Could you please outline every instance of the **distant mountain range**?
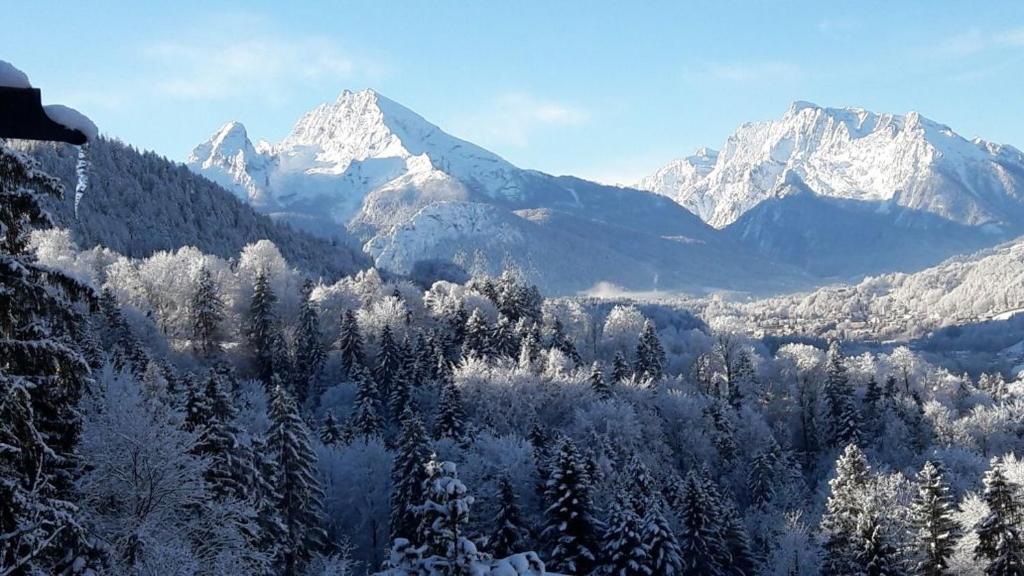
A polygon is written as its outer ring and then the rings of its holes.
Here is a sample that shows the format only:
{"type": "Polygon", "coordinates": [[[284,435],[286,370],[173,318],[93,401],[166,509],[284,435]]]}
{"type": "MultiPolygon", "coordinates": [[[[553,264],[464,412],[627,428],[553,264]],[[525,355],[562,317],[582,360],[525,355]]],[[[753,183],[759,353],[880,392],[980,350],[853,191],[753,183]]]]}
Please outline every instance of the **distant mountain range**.
{"type": "MultiPolygon", "coordinates": [[[[777,293],[884,272],[918,270],[954,255],[997,244],[1024,230],[1024,155],[1012,147],[961,138],[949,128],[912,113],[898,116],[796,103],[778,121],[744,124],[718,152],[707,148],[673,162],[629,189],[521,169],[488,151],[450,135],[413,112],[373,91],[347,92],[305,114],[281,143],[253,142],[242,124],[230,121],[191,153],[186,166],[204,180],[157,156],[103,139],[94,149],[94,186],[76,223],[66,205],[55,208],[86,246],[100,242],[131,255],[190,244],[226,256],[259,236],[273,239],[287,256],[309,270],[341,272],[373,264],[392,272],[429,280],[454,265],[493,272],[515,264],[550,294],[574,293],[605,283],[636,291],[777,293]],[[245,203],[270,217],[255,215],[245,203]]],[[[34,146],[45,167],[71,182],[74,158],[61,147],[34,146]]]]}
{"type": "Polygon", "coordinates": [[[261,210],[325,236],[345,230],[359,238],[378,266],[404,274],[454,261],[495,271],[514,263],[550,294],[576,292],[606,281],[630,290],[785,290],[808,282],[803,271],[756,256],[673,201],[656,194],[520,169],[495,154],[446,133],[413,112],[375,92],[343,92],[335,102],[320,105],[302,117],[281,143],[252,143],[243,125],[231,121],[195,149],[186,162],[190,168],[235,192],[261,210]]]}

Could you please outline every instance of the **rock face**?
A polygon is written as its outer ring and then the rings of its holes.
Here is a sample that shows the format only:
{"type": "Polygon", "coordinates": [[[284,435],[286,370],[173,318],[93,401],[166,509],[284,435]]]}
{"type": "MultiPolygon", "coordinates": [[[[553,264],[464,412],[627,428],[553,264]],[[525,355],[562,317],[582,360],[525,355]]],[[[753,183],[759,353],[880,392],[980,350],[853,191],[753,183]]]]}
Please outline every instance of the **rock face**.
{"type": "Polygon", "coordinates": [[[905,115],[879,114],[856,108],[825,108],[804,102],[795,102],[780,120],[744,124],[731,135],[716,158],[707,153],[677,160],[638,183],[638,187],[670,197],[718,229],[729,225],[760,203],[770,199],[789,174],[795,174],[814,193],[825,197],[896,206],[937,216],[948,221],[971,226],[991,225],[1003,229],[1019,229],[1024,223],[1024,155],[1016,148],[963,138],[948,127],[911,112],[905,115]]]}
{"type": "Polygon", "coordinates": [[[420,268],[456,263],[495,272],[507,265],[519,266],[550,294],[574,292],[605,282],[636,290],[664,289],[669,290],[758,289],[771,290],[806,280],[801,272],[744,254],[741,246],[668,198],[635,189],[606,186],[570,177],[557,177],[516,167],[497,155],[448,134],[402,106],[373,91],[343,92],[335,102],[322,104],[304,115],[280,144],[252,143],[241,124],[231,122],[194,149],[187,162],[191,169],[224,186],[260,210],[326,237],[347,230],[357,237],[378,266],[402,274],[415,274],[420,268]]]}

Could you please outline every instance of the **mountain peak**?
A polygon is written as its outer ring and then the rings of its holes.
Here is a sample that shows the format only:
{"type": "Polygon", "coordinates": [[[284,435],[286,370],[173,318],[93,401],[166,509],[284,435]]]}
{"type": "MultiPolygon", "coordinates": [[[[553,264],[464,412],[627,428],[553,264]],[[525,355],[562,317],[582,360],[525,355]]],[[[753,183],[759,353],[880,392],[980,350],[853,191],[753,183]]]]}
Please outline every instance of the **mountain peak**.
{"type": "Polygon", "coordinates": [[[975,225],[996,222],[1024,224],[1024,203],[1018,199],[1024,186],[1024,160],[1010,149],[964,139],[949,127],[910,111],[904,115],[879,113],[856,107],[828,108],[804,101],[795,101],[779,120],[744,124],[731,135],[711,168],[702,174],[695,170],[696,156],[674,161],[640,182],[638,187],[669,196],[714,226],[725,227],[759,202],[775,196],[779,185],[788,188],[806,188],[819,195],[875,203],[895,202],[904,208],[930,213],[962,224],[975,225]],[[799,177],[805,186],[787,186],[790,177],[799,177]]]}

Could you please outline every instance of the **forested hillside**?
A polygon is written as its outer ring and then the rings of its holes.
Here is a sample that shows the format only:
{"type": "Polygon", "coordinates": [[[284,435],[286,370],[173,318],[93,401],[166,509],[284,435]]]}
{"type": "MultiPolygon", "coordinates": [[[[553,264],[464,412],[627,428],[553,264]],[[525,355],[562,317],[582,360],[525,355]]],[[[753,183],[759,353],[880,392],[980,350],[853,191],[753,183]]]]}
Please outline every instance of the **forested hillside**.
{"type": "MultiPolygon", "coordinates": [[[[184,166],[151,152],[140,151],[119,141],[100,138],[89,145],[90,183],[76,219],[73,194],[60,201],[49,200],[45,203],[60,225],[72,230],[77,242],[84,247],[100,245],[130,256],[143,257],[158,251],[193,246],[209,253],[226,257],[236,254],[246,244],[264,238],[272,240],[293,264],[313,273],[334,277],[366,267],[368,260],[340,226],[335,240],[325,240],[292,229],[256,212],[229,192],[190,171],[184,166]]],[[[75,189],[77,150],[64,144],[16,142],[16,148],[31,152],[45,171],[59,178],[69,190],[75,189]]]]}

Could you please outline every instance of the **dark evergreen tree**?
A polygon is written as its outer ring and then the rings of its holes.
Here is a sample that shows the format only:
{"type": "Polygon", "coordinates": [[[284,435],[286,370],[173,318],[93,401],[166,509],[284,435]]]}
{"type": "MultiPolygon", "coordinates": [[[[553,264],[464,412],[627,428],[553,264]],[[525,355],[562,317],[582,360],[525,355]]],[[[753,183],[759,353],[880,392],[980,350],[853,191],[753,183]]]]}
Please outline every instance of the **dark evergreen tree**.
{"type": "Polygon", "coordinates": [[[880,520],[873,514],[864,514],[860,520],[859,529],[860,548],[857,556],[857,560],[862,569],[857,573],[866,576],[901,576],[904,572],[899,567],[896,549],[889,543],[880,520]]]}
{"type": "Polygon", "coordinates": [[[983,559],[986,563],[985,573],[989,576],[1024,576],[1024,539],[1021,535],[1019,525],[1022,515],[1021,503],[1018,494],[1020,487],[1014,484],[1006,477],[1002,463],[998,458],[994,458],[983,480],[984,486],[983,498],[989,509],[988,515],[981,519],[974,528],[979,539],[974,554],[976,559],[983,559]]]}
{"type": "Polygon", "coordinates": [[[334,347],[340,352],[342,368],[346,376],[351,375],[356,366],[365,366],[364,343],[358,323],[353,311],[349,309],[344,312],[339,337],[334,347]]]}
{"type": "Polygon", "coordinates": [[[553,323],[548,347],[559,350],[576,366],[580,365],[581,360],[580,356],[573,342],[566,336],[562,322],[556,318],[553,323]]]}
{"type": "Polygon", "coordinates": [[[514,325],[507,315],[500,315],[491,335],[490,340],[492,344],[493,352],[498,355],[508,358],[516,359],[520,348],[520,340],[514,325]]]}
{"type": "Polygon", "coordinates": [[[621,352],[616,352],[613,360],[612,383],[617,384],[621,384],[625,382],[630,378],[631,374],[627,361],[621,352]]]}
{"type": "Polygon", "coordinates": [[[416,539],[419,523],[419,516],[414,508],[423,501],[423,485],[427,475],[426,466],[430,456],[425,428],[421,419],[408,406],[402,416],[402,428],[395,457],[392,463],[391,478],[392,482],[390,528],[391,539],[404,538],[411,540],[416,539]]]}
{"type": "Polygon", "coordinates": [[[643,539],[643,528],[641,519],[634,510],[628,499],[619,495],[613,504],[607,520],[603,536],[603,555],[606,559],[600,573],[617,576],[652,576],[647,548],[643,539]]]}
{"type": "Polygon", "coordinates": [[[375,380],[365,369],[357,365],[351,376],[357,387],[356,399],[352,415],[347,425],[347,437],[352,438],[359,438],[366,440],[380,436],[384,427],[383,404],[375,380]]]}
{"type": "Polygon", "coordinates": [[[382,330],[373,371],[373,375],[382,398],[389,398],[395,380],[398,375],[402,365],[398,344],[394,339],[394,335],[389,325],[385,325],[382,330]]]}
{"type": "Polygon", "coordinates": [[[829,483],[830,494],[826,504],[826,510],[821,520],[820,528],[825,540],[823,545],[825,556],[822,567],[822,573],[827,576],[832,575],[838,576],[854,573],[859,570],[858,525],[861,515],[864,511],[864,492],[869,489],[871,478],[871,471],[864,453],[854,444],[849,444],[837,461],[835,476],[829,483]]]}
{"type": "Polygon", "coordinates": [[[712,488],[711,493],[717,504],[718,513],[717,520],[721,528],[721,536],[725,544],[726,554],[720,563],[725,568],[723,573],[734,576],[745,576],[757,573],[757,562],[750,543],[750,539],[739,513],[731,499],[717,492],[713,485],[708,483],[712,488]]]}
{"type": "Polygon", "coordinates": [[[389,412],[394,422],[400,422],[402,415],[410,401],[416,375],[416,360],[412,346],[408,338],[406,338],[399,350],[399,357],[400,365],[394,379],[388,400],[389,412]]]}
{"type": "Polygon", "coordinates": [[[765,507],[774,499],[777,480],[776,472],[779,454],[777,443],[773,439],[767,445],[756,453],[751,461],[747,484],[752,504],[761,507],[765,507]]]}
{"type": "Polygon", "coordinates": [[[274,362],[275,344],[280,344],[279,335],[279,329],[276,308],[277,299],[270,285],[269,276],[262,270],[257,275],[247,317],[245,333],[254,359],[257,377],[269,388],[275,369],[274,362]]]}
{"type": "Polygon", "coordinates": [[[462,356],[465,358],[488,358],[493,355],[490,339],[490,334],[491,330],[483,313],[477,307],[469,317],[465,326],[462,344],[462,356]]]}
{"type": "Polygon", "coordinates": [[[656,502],[648,507],[647,513],[642,520],[642,538],[647,550],[647,562],[651,574],[661,576],[676,576],[682,574],[684,562],[679,544],[670,524],[663,513],[661,502],[656,502]]]}
{"type": "Polygon", "coordinates": [[[599,363],[594,361],[591,368],[591,371],[589,380],[591,388],[599,399],[606,400],[611,398],[612,394],[611,389],[605,379],[599,363]]]}
{"type": "Polygon", "coordinates": [[[328,411],[326,415],[322,426],[321,426],[319,435],[321,443],[326,446],[336,446],[343,440],[343,432],[332,411],[328,411]]]}
{"type": "Polygon", "coordinates": [[[736,355],[735,365],[729,371],[728,389],[726,397],[726,401],[735,409],[739,409],[743,400],[744,396],[743,390],[756,390],[757,386],[757,377],[756,372],[749,354],[746,349],[741,349],[736,355]]]}
{"type": "Polygon", "coordinates": [[[825,404],[827,423],[827,437],[831,446],[836,447],[858,441],[859,429],[852,387],[849,382],[843,357],[837,342],[833,341],[829,348],[826,367],[826,381],[824,387],[825,404]]]}
{"type": "Polygon", "coordinates": [[[561,440],[556,453],[552,457],[546,488],[546,497],[548,504],[546,511],[546,523],[542,534],[551,543],[550,562],[552,568],[574,574],[590,574],[598,564],[597,553],[599,549],[598,543],[601,526],[594,517],[591,499],[592,490],[591,481],[583,458],[576,446],[569,438],[561,440]]]}
{"type": "Polygon", "coordinates": [[[318,382],[326,360],[326,352],[323,344],[318,311],[316,306],[310,297],[313,287],[312,281],[307,280],[304,284],[302,290],[302,301],[295,336],[295,363],[293,373],[293,386],[296,399],[301,406],[309,399],[318,397],[320,392],[318,382]]]}
{"type": "Polygon", "coordinates": [[[181,427],[190,432],[198,432],[210,421],[212,412],[209,400],[206,394],[205,383],[197,381],[193,375],[189,373],[183,377],[185,388],[184,417],[181,427]]]}
{"type": "Polygon", "coordinates": [[[447,321],[447,343],[451,348],[453,355],[450,357],[455,358],[454,354],[462,350],[467,324],[470,316],[464,305],[460,304],[459,308],[456,311],[447,321]]]}
{"type": "Polygon", "coordinates": [[[709,493],[699,475],[691,471],[684,482],[681,492],[678,511],[679,525],[678,539],[683,561],[682,574],[688,576],[715,576],[725,574],[724,560],[728,562],[728,554],[721,527],[717,522],[717,504],[709,493]]]}
{"type": "Polygon", "coordinates": [[[731,412],[727,405],[720,404],[714,400],[705,410],[712,424],[712,442],[719,454],[722,460],[728,462],[733,460],[736,456],[738,449],[735,438],[735,430],[731,420],[725,413],[725,410],[731,412]]]}
{"type": "MultiPolygon", "coordinates": [[[[236,411],[223,382],[211,371],[203,388],[204,401],[201,410],[205,421],[197,427],[201,431],[194,451],[209,461],[205,478],[214,497],[218,499],[235,498],[242,500],[246,495],[245,457],[238,442],[239,429],[235,423],[236,411]]],[[[188,414],[194,419],[195,414],[188,414]]]]}
{"type": "Polygon", "coordinates": [[[938,466],[928,461],[917,475],[917,491],[911,509],[911,519],[915,534],[914,546],[916,561],[915,574],[923,576],[945,576],[949,574],[948,561],[953,553],[960,534],[959,525],[952,515],[955,511],[949,488],[938,466]]]}
{"type": "Polygon", "coordinates": [[[312,554],[322,549],[324,542],[324,532],[320,524],[324,495],[318,479],[316,457],[311,446],[308,430],[299,415],[296,404],[288,392],[277,382],[274,388],[270,410],[271,427],[268,433],[267,448],[272,456],[276,468],[275,483],[279,497],[278,508],[284,529],[279,561],[283,575],[292,576],[300,573],[302,567],[312,554]]]}
{"type": "Polygon", "coordinates": [[[218,289],[208,268],[203,267],[200,271],[196,288],[190,300],[190,318],[192,331],[193,345],[197,353],[208,358],[217,355],[221,350],[221,325],[225,317],[224,304],[219,294],[218,289]]]}
{"type": "Polygon", "coordinates": [[[646,320],[636,350],[635,374],[639,377],[653,382],[661,379],[664,375],[666,360],[666,355],[658,337],[655,325],[651,321],[646,320]]]}
{"type": "Polygon", "coordinates": [[[528,528],[524,521],[512,483],[506,475],[499,480],[498,493],[498,511],[492,523],[496,528],[489,542],[492,554],[497,558],[502,558],[522,551],[528,534],[528,528]]]}
{"type": "Polygon", "coordinates": [[[458,441],[464,439],[465,427],[465,414],[460,390],[451,375],[445,375],[440,383],[440,396],[435,423],[435,438],[450,438],[458,441]]]}

